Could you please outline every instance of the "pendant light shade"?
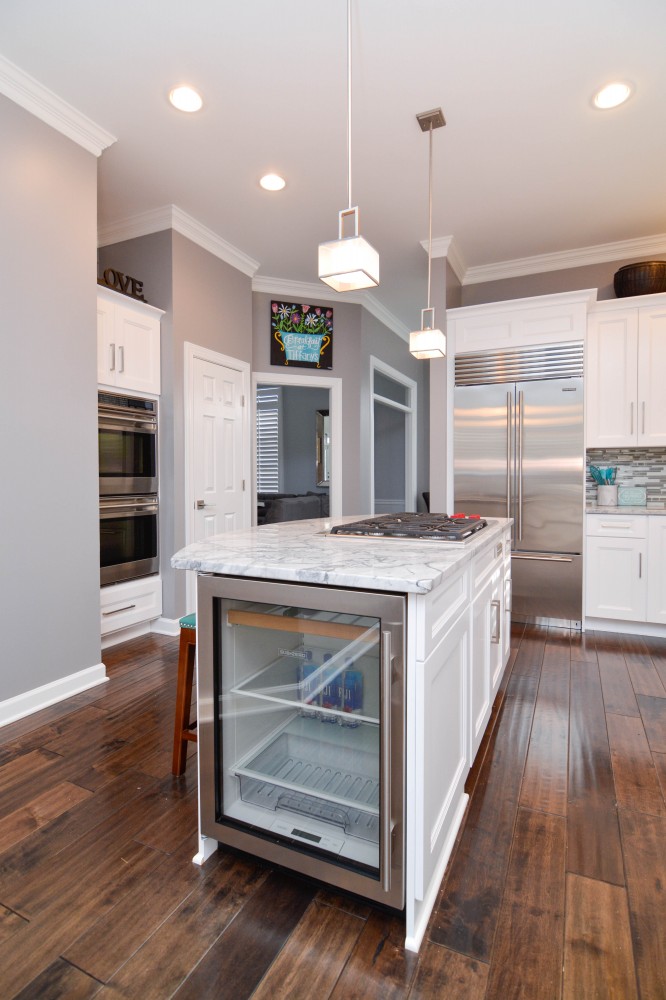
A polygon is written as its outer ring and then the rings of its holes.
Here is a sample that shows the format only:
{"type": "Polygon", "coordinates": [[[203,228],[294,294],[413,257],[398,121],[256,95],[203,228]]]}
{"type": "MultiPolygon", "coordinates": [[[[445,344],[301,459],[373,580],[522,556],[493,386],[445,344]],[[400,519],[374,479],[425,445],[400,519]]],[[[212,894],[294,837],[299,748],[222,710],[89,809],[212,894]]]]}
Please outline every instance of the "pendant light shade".
{"type": "Polygon", "coordinates": [[[350,291],[377,286],[379,282],[379,254],[359,233],[359,216],[358,207],[352,207],[351,130],[352,94],[351,65],[351,0],[347,0],[347,137],[348,169],[347,174],[348,208],[339,212],[338,239],[319,244],[318,261],[318,277],[336,291],[341,292],[350,291]],[[344,221],[348,217],[353,217],[355,234],[348,236],[343,235],[344,221]]]}
{"type": "Polygon", "coordinates": [[[429,325],[425,314],[430,312],[430,323],[434,323],[434,308],[421,310],[422,321],[420,330],[410,332],[409,339],[409,351],[416,359],[426,359],[441,358],[446,356],[446,336],[442,331],[429,325]]]}
{"type": "Polygon", "coordinates": [[[428,205],[429,217],[428,270],[428,303],[427,308],[421,310],[421,329],[409,333],[409,351],[416,359],[427,359],[444,358],[446,354],[446,334],[435,326],[434,309],[430,304],[431,294],[432,225],[432,134],[433,128],[438,128],[446,124],[441,108],[416,116],[423,131],[429,131],[429,201],[428,205]]]}
{"type": "Polygon", "coordinates": [[[319,245],[319,277],[336,291],[341,292],[376,286],[379,282],[379,257],[377,252],[363,237],[358,235],[358,206],[339,212],[339,235],[337,240],[330,241],[319,245]],[[354,236],[343,236],[343,219],[351,214],[354,218],[354,236]]]}

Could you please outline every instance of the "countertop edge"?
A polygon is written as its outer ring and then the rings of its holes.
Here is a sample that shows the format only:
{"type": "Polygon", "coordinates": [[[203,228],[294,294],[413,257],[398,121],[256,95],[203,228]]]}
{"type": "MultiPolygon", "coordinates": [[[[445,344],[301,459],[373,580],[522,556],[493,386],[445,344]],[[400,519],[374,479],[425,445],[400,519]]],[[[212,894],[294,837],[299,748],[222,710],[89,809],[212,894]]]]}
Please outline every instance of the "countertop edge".
{"type": "Polygon", "coordinates": [[[498,539],[512,521],[504,519],[488,519],[488,526],[463,545],[432,541],[422,542],[392,539],[353,539],[346,537],[330,538],[323,535],[333,524],[355,519],[344,517],[333,519],[317,519],[263,526],[217,535],[179,550],[171,558],[172,568],[221,575],[401,593],[426,594],[438,587],[444,579],[498,539]],[[406,556],[402,561],[395,560],[398,552],[406,556]]]}

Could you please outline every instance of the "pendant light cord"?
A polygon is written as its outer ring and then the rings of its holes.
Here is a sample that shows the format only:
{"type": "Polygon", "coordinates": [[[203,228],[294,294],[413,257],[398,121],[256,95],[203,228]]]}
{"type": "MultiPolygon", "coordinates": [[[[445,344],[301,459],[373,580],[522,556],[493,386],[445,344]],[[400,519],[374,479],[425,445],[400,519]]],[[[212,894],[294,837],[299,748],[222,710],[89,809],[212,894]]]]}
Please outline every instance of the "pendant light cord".
{"type": "Polygon", "coordinates": [[[427,306],[429,311],[431,307],[431,265],[432,243],[432,149],[432,142],[433,126],[431,120],[429,128],[429,204],[428,208],[429,216],[429,230],[428,253],[428,277],[427,306]]]}
{"type": "Polygon", "coordinates": [[[352,61],[352,52],[351,35],[352,31],[351,16],[351,0],[347,0],[347,147],[348,169],[347,183],[348,191],[348,208],[352,209],[352,92],[352,76],[351,71],[352,61]]]}

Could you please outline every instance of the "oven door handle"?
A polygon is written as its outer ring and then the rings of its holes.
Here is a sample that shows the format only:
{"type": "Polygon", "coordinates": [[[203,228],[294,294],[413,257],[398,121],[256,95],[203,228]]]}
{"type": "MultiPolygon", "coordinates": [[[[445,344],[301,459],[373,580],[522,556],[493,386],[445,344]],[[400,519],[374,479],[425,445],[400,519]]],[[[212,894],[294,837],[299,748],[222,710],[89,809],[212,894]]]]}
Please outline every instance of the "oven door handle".
{"type": "Polygon", "coordinates": [[[124,430],[145,433],[156,434],[157,430],[157,422],[155,418],[151,416],[144,419],[140,417],[128,419],[126,416],[118,416],[114,414],[100,414],[98,424],[99,430],[108,430],[113,431],[124,430]]]}
{"type": "Polygon", "coordinates": [[[381,789],[380,800],[382,812],[381,835],[382,853],[381,862],[383,890],[389,892],[391,887],[392,840],[391,805],[391,730],[392,674],[391,635],[390,630],[382,630],[382,649],[381,748],[381,789]]]}
{"type": "Polygon", "coordinates": [[[100,517],[111,517],[125,514],[134,515],[144,515],[153,514],[158,512],[158,504],[156,500],[151,499],[144,501],[139,498],[135,500],[122,499],[120,500],[105,500],[100,502],[100,517]]]}

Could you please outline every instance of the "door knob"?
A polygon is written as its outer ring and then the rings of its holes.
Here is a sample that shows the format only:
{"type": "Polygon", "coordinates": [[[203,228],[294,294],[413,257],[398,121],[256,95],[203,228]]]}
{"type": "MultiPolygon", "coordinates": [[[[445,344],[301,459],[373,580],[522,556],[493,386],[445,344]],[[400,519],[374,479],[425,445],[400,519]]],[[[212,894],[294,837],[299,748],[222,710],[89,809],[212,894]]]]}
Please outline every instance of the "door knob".
{"type": "Polygon", "coordinates": [[[206,505],[204,500],[196,500],[195,503],[195,509],[199,510],[204,509],[206,505]]]}

